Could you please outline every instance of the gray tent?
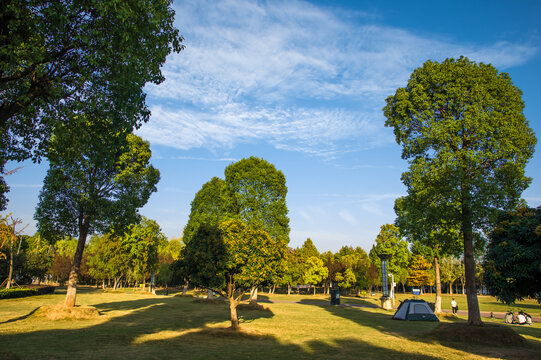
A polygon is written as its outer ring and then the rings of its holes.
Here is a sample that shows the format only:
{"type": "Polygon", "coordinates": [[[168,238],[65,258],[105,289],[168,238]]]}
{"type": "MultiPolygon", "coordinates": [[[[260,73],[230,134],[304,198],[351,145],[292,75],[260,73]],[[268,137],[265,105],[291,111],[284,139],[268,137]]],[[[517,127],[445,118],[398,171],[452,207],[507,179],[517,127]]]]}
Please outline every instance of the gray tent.
{"type": "Polygon", "coordinates": [[[439,321],[439,320],[427,303],[423,300],[406,299],[402,302],[393,316],[392,319],[401,320],[426,321],[439,321]]]}

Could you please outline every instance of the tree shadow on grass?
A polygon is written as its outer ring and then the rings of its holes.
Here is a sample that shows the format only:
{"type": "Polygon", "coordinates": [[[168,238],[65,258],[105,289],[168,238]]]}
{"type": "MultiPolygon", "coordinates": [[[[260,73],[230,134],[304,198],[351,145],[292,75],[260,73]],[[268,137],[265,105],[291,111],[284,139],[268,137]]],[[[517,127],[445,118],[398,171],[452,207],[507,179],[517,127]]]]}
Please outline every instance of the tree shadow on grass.
{"type": "MultiPolygon", "coordinates": [[[[228,303],[201,305],[188,298],[158,297],[132,300],[100,303],[91,305],[103,314],[100,318],[90,321],[78,320],[52,321],[33,317],[29,314],[16,320],[39,322],[45,328],[55,327],[51,330],[24,331],[8,334],[0,328],[0,343],[7,345],[6,349],[25,358],[92,358],[96,359],[117,358],[129,358],[125,353],[125,348],[134,347],[137,339],[149,334],[182,332],[196,330],[210,326],[219,326],[220,322],[225,329],[229,324],[230,315],[228,303]]],[[[240,322],[250,322],[263,317],[269,318],[275,315],[268,309],[264,311],[239,311],[240,322]]]]}
{"type": "MultiPolygon", "coordinates": [[[[533,358],[539,357],[541,346],[541,342],[533,341],[528,341],[526,346],[519,349],[514,346],[499,344],[493,345],[465,343],[457,343],[434,338],[429,334],[441,323],[437,322],[409,321],[393,320],[392,316],[395,312],[380,310],[374,310],[363,308],[347,308],[336,306],[322,306],[322,308],[336,316],[353,321],[361,325],[371,327],[378,330],[382,333],[403,338],[421,343],[430,344],[437,344],[454,349],[481,356],[496,357],[504,359],[533,358]]],[[[533,337],[540,338],[541,333],[541,329],[529,327],[514,329],[520,334],[528,335],[533,337]]],[[[460,323],[465,324],[467,320],[457,317],[448,320],[454,323],[460,323]]]]}
{"type": "MultiPolygon", "coordinates": [[[[22,359],[46,358],[51,359],[173,359],[184,358],[227,359],[232,358],[253,360],[254,356],[260,359],[290,358],[305,359],[383,358],[432,360],[436,357],[384,348],[358,339],[342,339],[331,341],[308,341],[301,344],[285,343],[272,335],[255,333],[248,330],[234,332],[227,329],[229,316],[227,304],[211,304],[202,306],[187,298],[162,297],[102,303],[92,305],[105,314],[101,320],[61,321],[56,323],[46,320],[39,320],[31,317],[25,321],[45,321],[44,329],[5,333],[0,336],[0,343],[4,344],[4,349],[18,355],[22,359]]],[[[260,318],[273,316],[272,310],[261,310],[239,311],[242,319],[246,322],[260,318]]]]}

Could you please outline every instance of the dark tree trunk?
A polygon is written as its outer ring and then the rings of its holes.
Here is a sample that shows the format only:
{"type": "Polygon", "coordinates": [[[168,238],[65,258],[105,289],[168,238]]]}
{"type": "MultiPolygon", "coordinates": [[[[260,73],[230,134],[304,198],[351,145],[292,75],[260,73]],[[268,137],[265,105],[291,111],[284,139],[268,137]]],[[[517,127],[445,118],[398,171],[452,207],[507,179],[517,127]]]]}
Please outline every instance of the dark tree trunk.
{"type": "Polygon", "coordinates": [[[436,290],[435,309],[435,313],[437,314],[441,313],[442,309],[441,307],[442,297],[441,285],[440,268],[439,261],[437,256],[434,257],[435,275],[436,290]]]}
{"type": "Polygon", "coordinates": [[[464,254],[465,276],[465,283],[468,308],[468,324],[480,326],[484,324],[481,319],[477,295],[475,279],[475,263],[473,251],[473,236],[472,217],[469,187],[463,184],[462,193],[462,227],[464,242],[464,254]]]}
{"type": "Polygon", "coordinates": [[[74,307],[76,300],[77,285],[78,277],[84,249],[90,225],[90,215],[81,215],[79,221],[79,235],[77,247],[74,257],[69,276],[67,292],[65,300],[64,305],[68,307],[74,307]]]}

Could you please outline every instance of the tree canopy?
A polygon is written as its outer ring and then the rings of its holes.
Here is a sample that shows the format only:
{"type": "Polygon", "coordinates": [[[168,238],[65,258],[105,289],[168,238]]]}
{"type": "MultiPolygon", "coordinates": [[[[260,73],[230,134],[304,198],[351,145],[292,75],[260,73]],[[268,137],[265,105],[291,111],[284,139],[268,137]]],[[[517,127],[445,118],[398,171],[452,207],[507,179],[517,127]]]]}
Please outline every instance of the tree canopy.
{"type": "Polygon", "coordinates": [[[249,157],[231,164],[225,168],[225,181],[234,199],[234,213],[248,225],[264,229],[272,237],[280,240],[287,244],[289,240],[289,224],[288,211],[286,203],[287,188],[284,174],[272,164],[263,159],[255,157],[249,157]]]}
{"type": "Polygon", "coordinates": [[[504,303],[511,304],[526,297],[536,298],[541,304],[541,208],[533,209],[522,206],[513,211],[501,213],[496,226],[490,235],[490,240],[484,262],[485,273],[484,280],[491,293],[504,303]]]}
{"type": "Polygon", "coordinates": [[[536,138],[523,114],[524,104],[521,97],[522,93],[512,82],[508,74],[499,72],[491,65],[473,62],[462,56],[460,59],[447,59],[441,63],[428,61],[412,73],[406,87],[397,89],[396,93],[386,99],[387,104],[383,109],[387,120],[385,124],[394,129],[397,143],[402,146],[402,157],[409,162],[409,179],[405,179],[409,190],[415,188],[417,193],[426,192],[424,198],[449,204],[440,214],[446,221],[460,226],[463,238],[468,302],[468,323],[481,324],[475,285],[475,264],[473,252],[473,232],[486,230],[494,219],[495,209],[512,209],[531,180],[524,175],[525,165],[533,155],[536,138]]]}
{"type": "Polygon", "coordinates": [[[405,284],[408,273],[408,267],[411,255],[409,250],[407,241],[402,238],[399,228],[392,224],[386,224],[381,226],[380,231],[376,238],[376,242],[369,253],[370,260],[378,269],[379,274],[381,274],[381,261],[378,255],[383,254],[390,254],[391,258],[387,262],[388,273],[393,274],[395,279],[405,284]]]}
{"type": "Polygon", "coordinates": [[[261,284],[273,272],[284,262],[286,248],[280,240],[270,237],[264,230],[251,228],[239,220],[230,220],[222,222],[219,226],[203,223],[184,249],[184,264],[191,283],[211,289],[225,297],[229,300],[231,313],[231,327],[237,329],[239,324],[236,309],[244,293],[253,287],[261,284]]]}
{"type": "MultiPolygon", "coordinates": [[[[46,151],[51,133],[56,124],[69,122],[76,113],[88,113],[88,108],[92,108],[111,120],[111,125],[119,129],[130,129],[148,120],[150,113],[145,102],[144,86],[149,82],[159,85],[164,79],[160,69],[170,51],[179,52],[183,49],[182,38],[174,27],[174,12],[171,7],[172,0],[157,1],[137,0],[127,2],[90,0],[26,0],[7,0],[2,2],[0,17],[0,151],[0,178],[3,174],[4,163],[9,160],[22,160],[33,156],[36,160],[46,151]]],[[[0,196],[7,190],[0,179],[0,196]]]]}

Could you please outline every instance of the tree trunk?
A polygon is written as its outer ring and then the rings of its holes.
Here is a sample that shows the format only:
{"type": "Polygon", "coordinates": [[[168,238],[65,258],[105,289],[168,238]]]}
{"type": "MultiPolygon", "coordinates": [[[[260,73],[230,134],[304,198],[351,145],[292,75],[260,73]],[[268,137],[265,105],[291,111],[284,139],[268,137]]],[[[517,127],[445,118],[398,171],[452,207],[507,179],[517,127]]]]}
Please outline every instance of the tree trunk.
{"type": "Polygon", "coordinates": [[[436,292],[435,305],[435,313],[437,314],[441,313],[442,309],[441,306],[442,298],[441,283],[440,270],[440,266],[437,255],[434,257],[435,273],[436,292]]]}
{"type": "Polygon", "coordinates": [[[473,325],[482,326],[483,324],[481,318],[476,289],[475,276],[475,263],[473,251],[473,236],[472,217],[470,195],[469,190],[469,186],[463,184],[462,189],[462,226],[464,245],[464,256],[465,274],[466,292],[468,308],[468,324],[473,325]]]}
{"type": "Polygon", "coordinates": [[[13,265],[14,261],[13,256],[13,238],[12,236],[10,243],[10,255],[9,270],[8,279],[6,285],[6,289],[10,289],[12,280],[13,272],[13,265]]]}
{"type": "Polygon", "coordinates": [[[207,294],[207,299],[210,299],[208,300],[214,299],[214,294],[212,290],[210,289],[208,289],[207,294]]]}
{"type": "Polygon", "coordinates": [[[250,292],[250,296],[249,303],[252,304],[257,304],[258,296],[258,287],[252,287],[250,292]]]}
{"type": "Polygon", "coordinates": [[[236,307],[237,309],[237,303],[234,298],[233,296],[230,296],[230,309],[231,327],[232,329],[237,330],[239,329],[239,324],[236,307]]]}
{"type": "Polygon", "coordinates": [[[88,233],[90,224],[90,215],[81,215],[79,218],[79,235],[77,247],[74,257],[69,276],[68,285],[66,296],[65,300],[64,305],[68,307],[75,307],[76,297],[78,276],[79,274],[82,257],[88,233]]]}
{"type": "Polygon", "coordinates": [[[451,296],[453,293],[453,282],[450,282],[449,284],[449,288],[448,292],[451,296]]]}
{"type": "Polygon", "coordinates": [[[273,285],[272,290],[272,294],[275,294],[276,287],[276,283],[274,284],[273,285]]]}
{"type": "Polygon", "coordinates": [[[288,289],[288,295],[292,294],[291,293],[291,285],[289,284],[287,285],[288,289]]]}
{"type": "Polygon", "coordinates": [[[232,283],[232,279],[230,276],[227,286],[227,295],[229,299],[230,308],[231,328],[231,329],[235,330],[239,330],[239,323],[237,313],[237,306],[241,299],[242,301],[242,293],[237,300],[236,298],[235,300],[235,289],[233,281],[232,283]]]}
{"type": "Polygon", "coordinates": [[[315,285],[313,286],[314,290],[314,295],[316,295],[316,286],[315,285]]]}
{"type": "Polygon", "coordinates": [[[188,283],[186,282],[185,286],[184,284],[182,295],[186,295],[188,290],[188,283]]]}

